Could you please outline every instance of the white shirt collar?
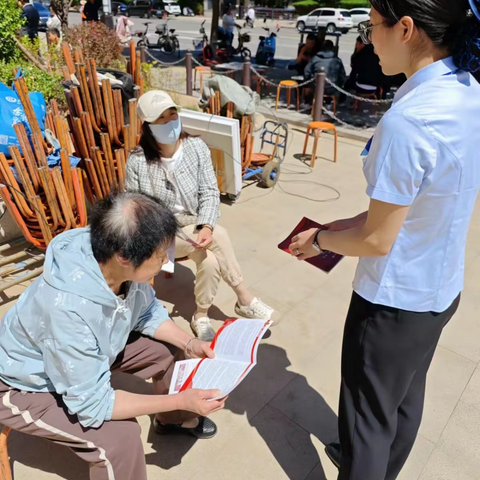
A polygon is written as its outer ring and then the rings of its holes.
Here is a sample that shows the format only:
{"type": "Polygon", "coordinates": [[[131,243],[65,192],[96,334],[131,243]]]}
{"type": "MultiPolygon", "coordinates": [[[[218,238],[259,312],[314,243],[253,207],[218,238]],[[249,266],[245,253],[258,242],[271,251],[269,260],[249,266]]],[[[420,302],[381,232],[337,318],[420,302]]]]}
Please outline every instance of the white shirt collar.
{"type": "Polygon", "coordinates": [[[453,73],[459,69],[455,65],[452,57],[448,57],[431,64],[418,71],[403,84],[399,89],[394,99],[394,104],[400,100],[408,93],[423,83],[438,77],[448,74],[453,73]]]}

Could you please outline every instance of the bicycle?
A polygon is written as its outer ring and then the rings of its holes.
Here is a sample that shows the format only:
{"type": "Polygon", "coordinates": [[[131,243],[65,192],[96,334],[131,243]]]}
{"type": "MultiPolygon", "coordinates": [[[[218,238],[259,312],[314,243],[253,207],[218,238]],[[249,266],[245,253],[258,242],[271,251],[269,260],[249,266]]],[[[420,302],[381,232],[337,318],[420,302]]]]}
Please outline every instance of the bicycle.
{"type": "Polygon", "coordinates": [[[158,49],[167,55],[171,55],[177,52],[180,56],[180,45],[177,37],[174,33],[176,29],[168,29],[168,20],[164,25],[157,25],[155,33],[159,36],[156,43],[151,43],[148,38],[147,33],[148,35],[149,25],[153,22],[144,22],[145,27],[146,25],[145,31],[137,31],[136,34],[140,39],[137,43],[138,48],[145,46],[150,49],[158,49]]]}

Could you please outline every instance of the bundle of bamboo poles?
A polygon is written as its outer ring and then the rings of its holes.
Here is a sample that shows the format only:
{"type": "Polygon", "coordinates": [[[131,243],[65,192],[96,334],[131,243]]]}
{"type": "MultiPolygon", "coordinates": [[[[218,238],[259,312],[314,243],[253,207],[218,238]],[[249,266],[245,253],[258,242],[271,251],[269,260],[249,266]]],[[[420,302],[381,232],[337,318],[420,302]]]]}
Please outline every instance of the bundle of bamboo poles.
{"type": "MultiPolygon", "coordinates": [[[[23,106],[31,132],[30,138],[22,122],[14,126],[21,150],[15,146],[8,147],[12,159],[8,160],[4,154],[0,152],[0,195],[10,213],[19,227],[26,240],[44,250],[54,236],[69,229],[86,226],[87,221],[85,199],[83,191],[83,178],[79,169],[71,167],[69,155],[71,147],[67,133],[67,125],[65,119],[59,115],[49,114],[55,119],[54,132],[62,138],[60,151],[61,167],[49,168],[46,156],[53,151],[53,147],[45,141],[28,95],[28,90],[22,77],[14,80],[16,90],[23,106]],[[14,166],[20,183],[15,177],[10,167],[14,166]]],[[[52,112],[58,112],[57,102],[52,102],[52,112]]]]}
{"type": "Polygon", "coordinates": [[[22,153],[17,147],[9,147],[11,159],[0,153],[0,195],[27,241],[44,250],[54,236],[69,229],[86,226],[87,220],[85,194],[91,203],[106,196],[113,188],[121,190],[125,189],[125,166],[129,153],[137,146],[141,126],[137,113],[137,98],[141,95],[143,86],[139,53],[132,49],[129,70],[136,84],[135,97],[128,102],[128,122],[124,117],[124,106],[120,90],[114,90],[109,80],[104,80],[99,84],[95,60],[85,59],[81,49],[75,49],[73,55],[68,45],[63,43],[62,48],[66,63],[63,72],[66,81],[76,80],[65,92],[68,108],[66,115],[60,113],[56,100],[52,100],[46,119],[45,128],[49,129],[59,141],[61,167],[49,168],[46,157],[53,152],[53,147],[43,138],[40,126],[35,116],[24,80],[20,78],[15,80],[15,86],[24,109],[31,132],[30,137],[22,123],[14,126],[22,153]],[[75,155],[81,159],[78,168],[71,168],[69,155],[75,155]],[[15,167],[19,181],[14,176],[11,167],[15,167]]]}
{"type": "MultiPolygon", "coordinates": [[[[125,189],[125,166],[129,153],[136,147],[139,140],[141,125],[137,115],[137,99],[142,92],[140,53],[133,50],[129,64],[129,71],[138,85],[135,88],[135,98],[128,100],[128,121],[124,116],[124,111],[121,90],[113,89],[109,80],[102,80],[100,88],[95,60],[89,59],[84,60],[84,55],[81,49],[75,49],[73,55],[68,45],[64,42],[62,49],[66,64],[64,68],[64,76],[67,81],[76,78],[78,85],[70,86],[65,92],[69,112],[67,116],[75,152],[83,161],[86,173],[84,186],[87,197],[92,204],[96,199],[104,198],[113,188],[121,190],[125,189]]],[[[56,116],[47,116],[47,125],[52,126],[56,120],[56,116]]]]}

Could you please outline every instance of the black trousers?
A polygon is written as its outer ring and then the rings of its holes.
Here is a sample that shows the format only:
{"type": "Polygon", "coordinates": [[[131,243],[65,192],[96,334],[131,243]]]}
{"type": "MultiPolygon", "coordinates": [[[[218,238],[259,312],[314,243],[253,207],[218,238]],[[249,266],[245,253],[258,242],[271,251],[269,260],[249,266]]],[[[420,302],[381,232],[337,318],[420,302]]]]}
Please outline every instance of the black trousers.
{"type": "Polygon", "coordinates": [[[444,313],[416,313],[373,304],[354,293],[345,325],[342,354],[342,379],[339,412],[339,428],[342,458],[338,480],[395,480],[411,452],[421,421],[424,403],[426,376],[443,328],[457,311],[460,295],[444,313]]]}

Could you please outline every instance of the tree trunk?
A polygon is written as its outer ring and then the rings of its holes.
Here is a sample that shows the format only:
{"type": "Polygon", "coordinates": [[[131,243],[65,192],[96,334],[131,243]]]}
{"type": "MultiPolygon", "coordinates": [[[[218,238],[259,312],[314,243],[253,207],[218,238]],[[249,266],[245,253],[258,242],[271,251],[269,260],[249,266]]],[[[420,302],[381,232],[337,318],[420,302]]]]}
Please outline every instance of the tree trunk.
{"type": "Polygon", "coordinates": [[[58,17],[61,23],[61,27],[63,32],[65,33],[68,27],[68,18],[69,10],[73,1],[74,0],[51,0],[51,5],[54,11],[58,17]]]}
{"type": "Polygon", "coordinates": [[[220,0],[213,0],[212,9],[212,22],[211,29],[210,44],[215,55],[216,53],[216,44],[214,43],[218,37],[218,31],[220,12],[220,0]]]}

